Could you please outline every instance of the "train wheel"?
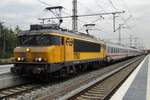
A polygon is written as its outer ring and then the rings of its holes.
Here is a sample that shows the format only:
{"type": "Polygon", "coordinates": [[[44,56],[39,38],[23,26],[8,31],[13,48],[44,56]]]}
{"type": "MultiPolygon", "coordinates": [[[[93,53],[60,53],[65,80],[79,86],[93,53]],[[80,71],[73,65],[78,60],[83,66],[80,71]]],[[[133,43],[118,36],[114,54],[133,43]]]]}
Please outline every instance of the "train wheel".
{"type": "Polygon", "coordinates": [[[81,71],[84,72],[88,70],[89,64],[83,64],[82,67],[81,71]]]}
{"type": "Polygon", "coordinates": [[[60,77],[66,77],[67,76],[67,72],[66,68],[64,68],[60,70],[60,77]]]}

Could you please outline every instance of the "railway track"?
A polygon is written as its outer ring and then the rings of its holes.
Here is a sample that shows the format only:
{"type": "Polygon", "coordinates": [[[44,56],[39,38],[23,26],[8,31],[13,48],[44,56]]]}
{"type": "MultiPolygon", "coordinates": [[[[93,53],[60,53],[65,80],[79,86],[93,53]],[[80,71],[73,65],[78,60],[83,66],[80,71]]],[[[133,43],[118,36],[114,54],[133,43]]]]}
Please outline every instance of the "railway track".
{"type": "MultiPolygon", "coordinates": [[[[108,94],[108,93],[111,94],[111,92],[109,93],[108,90],[114,90],[112,89],[114,88],[110,87],[116,84],[115,81],[115,79],[118,79],[116,75],[116,78],[114,75],[114,78],[112,79],[111,77],[110,81],[106,81],[105,83],[105,80],[104,78],[103,80],[99,82],[94,85],[93,85],[79,93],[68,98],[66,99],[78,99],[80,100],[85,99],[89,99],[85,97],[87,97],[92,98],[92,94],[94,99],[94,96],[96,100],[96,97],[100,97],[98,95],[104,94],[108,94]],[[111,86],[108,86],[108,84],[106,84],[106,82],[111,84],[111,86]],[[109,87],[110,88],[105,88],[105,87],[109,87]],[[90,91],[87,90],[91,89],[90,91]],[[98,90],[96,90],[97,87],[98,90]],[[97,85],[100,84],[102,85],[97,85]],[[113,80],[113,82],[111,81],[113,80]],[[92,89],[93,87],[94,89],[92,89]],[[101,91],[101,94],[100,93],[101,91]]],[[[37,89],[41,89],[42,87],[51,88],[51,86],[55,84],[56,83],[58,82],[53,82],[55,83],[46,84],[42,85],[44,84],[37,84],[35,83],[20,85],[8,88],[2,89],[0,89],[0,100],[2,99],[5,100],[12,100],[10,99],[14,98],[14,100],[16,100],[16,97],[17,99],[19,95],[21,96],[25,95],[23,94],[25,93],[29,94],[30,92],[35,90],[36,91],[37,89]]],[[[129,69],[126,69],[126,66],[133,65],[133,64],[131,63],[137,62],[136,63],[135,65],[136,67],[138,63],[139,64],[143,57],[141,58],[142,57],[138,58],[138,61],[137,59],[131,62],[131,60],[129,65],[129,63],[124,66],[123,70],[125,70],[125,68],[128,72],[129,69]]],[[[55,96],[53,93],[54,92],[53,90],[49,89],[49,91],[53,91],[52,93],[53,95],[52,97],[54,100],[53,96],[55,96]]],[[[47,100],[45,99],[38,99],[40,98],[38,96],[34,96],[34,97],[38,97],[38,98],[35,99],[43,100],[47,100]]],[[[120,71],[122,69],[120,68],[116,73],[120,71]]],[[[27,100],[25,99],[18,99],[21,100],[27,100]]],[[[133,70],[131,71],[133,71],[135,67],[131,69],[133,70]]],[[[65,91],[65,88],[62,90],[65,91]]],[[[120,77],[121,78],[122,78],[121,74],[120,77]]],[[[43,91],[43,93],[44,93],[43,89],[41,92],[43,91]]],[[[57,92],[54,93],[58,93],[57,96],[59,91],[57,92]]],[[[109,77],[106,78],[109,79],[109,77]]],[[[117,82],[119,83],[121,82],[118,82],[119,80],[117,82]]],[[[26,99],[29,100],[31,99],[26,99]]],[[[125,62],[127,62],[126,60],[125,62]]],[[[125,75],[124,73],[123,75],[125,75]]],[[[56,87],[58,87],[57,85],[56,87]]],[[[24,98],[26,98],[25,96],[24,98]]],[[[32,100],[34,100],[33,98],[32,100]]],[[[114,74],[115,75],[115,72],[114,74]]]]}
{"type": "Polygon", "coordinates": [[[38,88],[42,86],[41,84],[36,84],[32,83],[30,84],[29,82],[28,84],[20,85],[8,88],[2,89],[0,91],[0,100],[10,100],[8,98],[13,96],[18,95],[22,93],[27,92],[36,88],[38,88]]]}
{"type": "Polygon", "coordinates": [[[126,64],[122,69],[120,69],[117,71],[113,73],[112,73],[106,77],[102,79],[101,80],[96,82],[90,86],[69,97],[68,98],[64,96],[65,97],[59,99],[63,99],[66,98],[64,99],[75,100],[108,100],[112,95],[115,91],[124,81],[133,71],[139,64],[143,59],[143,57],[139,57],[141,58],[138,58],[131,62],[126,64]]]}
{"type": "Polygon", "coordinates": [[[5,65],[12,65],[14,63],[0,63],[0,66],[5,65]]]}

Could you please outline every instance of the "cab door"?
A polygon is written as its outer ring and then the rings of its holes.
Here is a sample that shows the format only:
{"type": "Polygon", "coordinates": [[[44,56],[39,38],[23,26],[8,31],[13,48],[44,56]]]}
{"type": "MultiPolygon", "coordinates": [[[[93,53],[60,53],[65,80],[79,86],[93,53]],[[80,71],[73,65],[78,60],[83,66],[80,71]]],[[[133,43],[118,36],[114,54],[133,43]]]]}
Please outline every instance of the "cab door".
{"type": "Polygon", "coordinates": [[[64,61],[68,62],[69,61],[73,61],[73,38],[68,37],[64,37],[64,61]]]}

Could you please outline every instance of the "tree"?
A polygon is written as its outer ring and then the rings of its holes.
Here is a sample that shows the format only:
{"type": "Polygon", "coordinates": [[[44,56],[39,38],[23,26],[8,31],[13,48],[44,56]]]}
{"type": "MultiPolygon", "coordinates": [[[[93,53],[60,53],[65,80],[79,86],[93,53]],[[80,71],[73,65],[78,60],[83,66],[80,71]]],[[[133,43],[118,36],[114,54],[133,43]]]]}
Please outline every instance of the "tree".
{"type": "Polygon", "coordinates": [[[0,36],[0,58],[7,58],[13,56],[13,49],[17,46],[18,42],[17,34],[20,30],[19,26],[15,26],[17,27],[13,30],[12,28],[9,28],[3,25],[1,25],[0,32],[1,33],[0,36]]]}
{"type": "Polygon", "coordinates": [[[14,32],[16,33],[14,34],[18,34],[21,30],[19,26],[17,25],[15,28],[14,32]]]}

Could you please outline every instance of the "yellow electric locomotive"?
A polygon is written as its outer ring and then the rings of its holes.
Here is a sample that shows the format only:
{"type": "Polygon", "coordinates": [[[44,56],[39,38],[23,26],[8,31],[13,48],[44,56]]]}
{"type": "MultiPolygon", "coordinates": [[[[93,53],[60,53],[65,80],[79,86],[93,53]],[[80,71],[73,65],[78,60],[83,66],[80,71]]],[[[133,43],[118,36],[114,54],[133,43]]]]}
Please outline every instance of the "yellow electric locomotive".
{"type": "Polygon", "coordinates": [[[32,25],[30,30],[21,32],[19,33],[19,37],[20,45],[14,49],[14,56],[16,60],[14,67],[10,70],[14,73],[21,75],[34,76],[38,75],[43,76],[43,75],[52,76],[56,73],[60,73],[61,74],[80,71],[89,68],[90,68],[94,67],[90,65],[98,64],[106,58],[106,47],[103,41],[98,40],[91,36],[86,34],[69,32],[66,30],[56,30],[51,27],[44,28],[44,26],[40,25],[32,25]]]}

